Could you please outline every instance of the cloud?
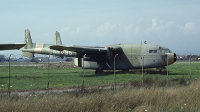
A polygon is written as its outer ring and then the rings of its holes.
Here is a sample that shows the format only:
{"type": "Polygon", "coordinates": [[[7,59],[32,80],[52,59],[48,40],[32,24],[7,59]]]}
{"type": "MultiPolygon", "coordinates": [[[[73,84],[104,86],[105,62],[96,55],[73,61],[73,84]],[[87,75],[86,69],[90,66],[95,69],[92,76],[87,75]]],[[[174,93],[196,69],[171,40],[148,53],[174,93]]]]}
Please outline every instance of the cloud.
{"type": "Polygon", "coordinates": [[[139,33],[141,31],[141,27],[140,26],[136,26],[134,30],[134,33],[139,33]]]}
{"type": "Polygon", "coordinates": [[[139,23],[143,21],[143,18],[141,18],[136,22],[139,23]]]}
{"type": "Polygon", "coordinates": [[[174,22],[175,21],[168,21],[160,20],[156,18],[151,19],[151,24],[149,24],[149,21],[145,21],[142,17],[141,19],[127,23],[119,23],[111,24],[110,22],[104,23],[98,26],[81,26],[74,28],[73,28],[69,26],[61,29],[62,33],[68,37],[71,37],[67,39],[69,39],[73,38],[74,39],[70,41],[78,40],[81,41],[87,41],[84,43],[92,43],[96,44],[100,43],[100,42],[105,44],[112,43],[134,43],[132,42],[137,43],[141,41],[142,40],[152,41],[156,43],[160,43],[161,41],[169,43],[172,39],[173,40],[177,41],[182,38],[189,39],[191,35],[195,37],[199,36],[195,34],[200,34],[200,28],[196,23],[192,22],[188,22],[182,25],[174,22]],[[190,35],[185,35],[185,33],[189,34],[190,35]]]}
{"type": "Polygon", "coordinates": [[[172,21],[166,22],[166,23],[162,21],[158,21],[155,17],[153,20],[152,18],[152,23],[150,27],[146,28],[145,33],[146,35],[150,36],[163,37],[167,37],[171,36],[172,32],[173,34],[176,29],[175,28],[175,23],[172,21]]]}
{"type": "Polygon", "coordinates": [[[152,18],[152,26],[150,26],[154,29],[159,26],[161,26],[158,24],[160,24],[158,20],[154,18],[153,20],[152,18]]]}
{"type": "Polygon", "coordinates": [[[99,37],[105,37],[110,36],[111,32],[113,35],[113,33],[118,31],[119,29],[120,31],[121,24],[120,23],[116,24],[111,24],[108,22],[109,23],[105,23],[101,25],[96,27],[90,32],[90,36],[99,37]]]}
{"type": "Polygon", "coordinates": [[[177,25],[177,29],[184,33],[185,34],[199,34],[200,33],[200,29],[195,22],[187,22],[187,24],[186,22],[184,26],[180,25],[177,25]]]}
{"type": "Polygon", "coordinates": [[[91,27],[87,26],[81,26],[77,28],[75,32],[77,35],[84,34],[88,31],[89,31],[89,28],[91,27]]]}
{"type": "Polygon", "coordinates": [[[71,27],[67,26],[63,28],[58,31],[62,34],[68,33],[67,32],[71,29],[69,28],[71,27]]]}

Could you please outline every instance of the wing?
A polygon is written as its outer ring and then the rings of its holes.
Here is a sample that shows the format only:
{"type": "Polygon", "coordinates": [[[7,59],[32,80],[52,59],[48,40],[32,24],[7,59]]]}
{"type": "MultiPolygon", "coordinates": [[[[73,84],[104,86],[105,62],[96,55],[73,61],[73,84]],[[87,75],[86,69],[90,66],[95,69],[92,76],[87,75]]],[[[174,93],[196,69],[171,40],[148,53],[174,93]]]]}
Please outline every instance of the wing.
{"type": "Polygon", "coordinates": [[[92,47],[82,46],[65,46],[57,45],[53,45],[49,47],[51,48],[49,49],[60,50],[58,51],[66,50],[76,52],[80,54],[88,54],[86,55],[91,54],[106,54],[108,50],[108,48],[106,47],[96,47],[90,46],[92,47]]]}
{"type": "Polygon", "coordinates": [[[104,47],[88,46],[90,47],[86,46],[67,46],[57,45],[53,45],[49,47],[50,49],[57,50],[61,51],[64,50],[72,51],[77,53],[77,57],[83,57],[86,53],[86,57],[90,57],[92,61],[93,60],[109,59],[112,59],[114,55],[115,54],[119,52],[121,48],[120,47],[108,46],[104,47]]]}
{"type": "Polygon", "coordinates": [[[25,44],[17,43],[13,44],[0,44],[0,50],[5,50],[18,49],[18,50],[23,47],[25,46],[25,44]]]}

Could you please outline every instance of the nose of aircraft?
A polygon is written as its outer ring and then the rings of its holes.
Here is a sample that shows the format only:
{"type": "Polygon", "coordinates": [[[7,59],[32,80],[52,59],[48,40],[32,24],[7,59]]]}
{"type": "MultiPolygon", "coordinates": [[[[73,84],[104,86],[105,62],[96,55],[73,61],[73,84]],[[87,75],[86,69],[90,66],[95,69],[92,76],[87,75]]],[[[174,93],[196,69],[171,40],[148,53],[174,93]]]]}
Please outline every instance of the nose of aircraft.
{"type": "Polygon", "coordinates": [[[177,58],[176,54],[177,53],[166,53],[166,65],[169,65],[174,63],[174,61],[175,63],[177,58]]]}

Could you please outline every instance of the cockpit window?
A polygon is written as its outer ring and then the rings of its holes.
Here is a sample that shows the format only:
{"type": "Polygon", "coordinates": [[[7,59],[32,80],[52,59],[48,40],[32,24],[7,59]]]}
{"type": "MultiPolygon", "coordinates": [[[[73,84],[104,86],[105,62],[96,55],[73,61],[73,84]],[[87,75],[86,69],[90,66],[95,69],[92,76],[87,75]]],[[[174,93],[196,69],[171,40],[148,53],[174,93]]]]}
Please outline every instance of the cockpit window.
{"type": "Polygon", "coordinates": [[[158,50],[149,50],[149,53],[173,53],[168,49],[160,49],[158,50]]]}
{"type": "Polygon", "coordinates": [[[157,50],[153,50],[153,53],[157,53],[157,50]]]}
{"type": "Polygon", "coordinates": [[[168,52],[168,53],[172,53],[169,49],[168,52]]]}

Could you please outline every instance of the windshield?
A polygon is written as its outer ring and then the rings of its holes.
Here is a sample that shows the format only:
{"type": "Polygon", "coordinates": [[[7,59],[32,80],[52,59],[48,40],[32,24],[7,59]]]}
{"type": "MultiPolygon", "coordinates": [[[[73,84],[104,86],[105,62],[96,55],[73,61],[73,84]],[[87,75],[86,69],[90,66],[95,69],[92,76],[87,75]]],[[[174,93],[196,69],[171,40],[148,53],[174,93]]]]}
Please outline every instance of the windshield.
{"type": "Polygon", "coordinates": [[[173,53],[168,49],[160,49],[158,50],[149,50],[149,53],[173,53]]]}

